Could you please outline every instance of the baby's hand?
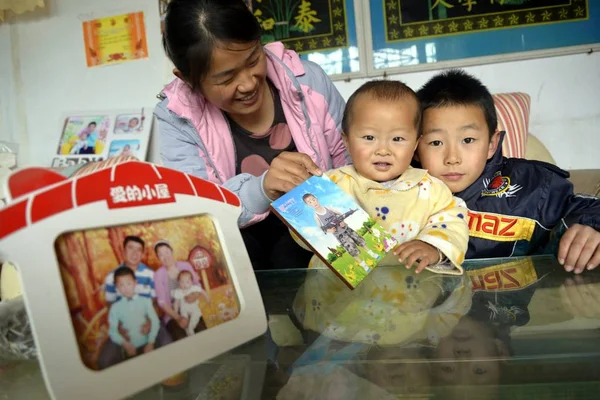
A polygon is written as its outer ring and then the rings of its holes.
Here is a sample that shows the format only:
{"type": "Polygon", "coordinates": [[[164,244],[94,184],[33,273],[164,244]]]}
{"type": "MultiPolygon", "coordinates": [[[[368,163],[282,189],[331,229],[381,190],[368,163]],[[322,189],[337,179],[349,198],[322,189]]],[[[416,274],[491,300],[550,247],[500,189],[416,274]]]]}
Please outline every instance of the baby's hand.
{"type": "Polygon", "coordinates": [[[415,272],[420,273],[423,269],[429,265],[436,264],[440,261],[439,253],[436,248],[420,240],[412,240],[399,245],[394,251],[395,255],[399,256],[399,261],[405,263],[407,268],[410,268],[415,262],[419,262],[415,272]]]}
{"type": "Polygon", "coordinates": [[[574,271],[577,275],[586,269],[591,270],[597,267],[600,262],[600,233],[591,227],[578,224],[574,224],[565,232],[560,241],[558,255],[559,264],[564,265],[565,270],[568,272],[574,271]]]}

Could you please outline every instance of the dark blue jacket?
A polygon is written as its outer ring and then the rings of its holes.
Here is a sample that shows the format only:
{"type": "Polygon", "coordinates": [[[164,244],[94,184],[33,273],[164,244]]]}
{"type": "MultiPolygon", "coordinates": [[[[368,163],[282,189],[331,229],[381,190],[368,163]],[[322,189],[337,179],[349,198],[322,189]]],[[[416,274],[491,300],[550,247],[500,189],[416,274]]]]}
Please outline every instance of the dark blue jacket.
{"type": "Polygon", "coordinates": [[[572,224],[588,225],[600,231],[600,199],[593,197],[574,194],[572,183],[568,181],[569,173],[553,165],[544,162],[502,157],[502,143],[504,136],[503,132],[497,151],[488,162],[480,178],[464,191],[454,194],[466,202],[469,209],[469,220],[470,240],[466,258],[480,258],[518,256],[545,253],[557,251],[559,238],[572,224]]]}

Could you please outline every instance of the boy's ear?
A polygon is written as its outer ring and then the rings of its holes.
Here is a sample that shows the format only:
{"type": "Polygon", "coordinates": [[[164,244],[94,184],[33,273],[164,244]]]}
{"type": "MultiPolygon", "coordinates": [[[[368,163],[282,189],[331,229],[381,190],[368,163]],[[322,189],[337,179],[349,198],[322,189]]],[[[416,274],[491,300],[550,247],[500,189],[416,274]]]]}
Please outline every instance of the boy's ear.
{"type": "Polygon", "coordinates": [[[496,131],[492,136],[490,139],[487,158],[488,160],[491,159],[497,150],[499,142],[500,136],[500,132],[496,131]]]}

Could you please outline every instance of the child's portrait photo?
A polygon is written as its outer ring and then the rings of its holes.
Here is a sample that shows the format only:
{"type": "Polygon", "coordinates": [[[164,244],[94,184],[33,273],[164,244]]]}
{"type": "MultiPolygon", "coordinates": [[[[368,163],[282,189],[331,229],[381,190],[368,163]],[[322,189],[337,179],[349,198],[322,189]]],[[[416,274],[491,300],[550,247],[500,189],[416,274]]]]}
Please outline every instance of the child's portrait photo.
{"type": "Polygon", "coordinates": [[[109,116],[73,116],[66,119],[59,144],[57,154],[62,155],[87,155],[102,154],[105,148],[106,138],[109,129],[110,121],[109,116]]]}
{"type": "Polygon", "coordinates": [[[135,157],[140,158],[139,151],[141,147],[141,142],[137,139],[132,139],[128,140],[113,140],[110,144],[108,158],[119,156],[131,156],[135,157]]]}
{"type": "Polygon", "coordinates": [[[348,284],[353,287],[363,280],[392,247],[396,246],[396,241],[350,197],[328,178],[312,177],[272,204],[274,209],[282,217],[307,241],[322,258],[327,261],[348,284]]]}
{"type": "Polygon", "coordinates": [[[181,340],[236,318],[240,312],[240,303],[229,272],[215,226],[209,216],[196,216],[171,220],[65,233],[56,240],[55,249],[83,363],[92,370],[103,370],[131,358],[153,351],[157,351],[175,341],[181,340]],[[199,248],[206,257],[202,264],[197,263],[199,248]]]}
{"type": "Polygon", "coordinates": [[[138,133],[143,131],[144,126],[145,116],[141,114],[123,114],[117,116],[115,122],[114,133],[117,134],[138,133]]]}

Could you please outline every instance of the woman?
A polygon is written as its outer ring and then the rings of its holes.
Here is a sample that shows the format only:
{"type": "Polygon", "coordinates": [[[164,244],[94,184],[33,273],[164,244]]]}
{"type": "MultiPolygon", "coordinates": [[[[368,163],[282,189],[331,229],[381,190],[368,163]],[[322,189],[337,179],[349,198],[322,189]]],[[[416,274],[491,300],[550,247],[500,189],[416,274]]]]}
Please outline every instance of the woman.
{"type": "MultiPolygon", "coordinates": [[[[178,277],[181,271],[188,271],[192,274],[192,279],[194,286],[199,284],[198,276],[193,268],[188,262],[174,260],[172,246],[167,241],[161,240],[155,244],[154,249],[156,256],[163,265],[156,271],[154,276],[156,296],[159,307],[164,311],[163,322],[174,340],[179,340],[187,336],[186,329],[189,321],[184,317],[177,314],[173,308],[173,300],[171,294],[174,290],[178,288],[178,277]]],[[[200,293],[194,293],[187,296],[186,301],[191,302],[196,301],[200,298],[200,293]]],[[[201,318],[194,330],[198,332],[206,328],[205,321],[201,318]]]]}
{"type": "Polygon", "coordinates": [[[301,60],[296,53],[285,49],[282,43],[273,43],[263,47],[260,42],[261,27],[242,0],[172,0],[167,9],[163,42],[167,54],[175,66],[174,73],[177,78],[163,90],[162,99],[154,112],[159,122],[162,160],[166,166],[210,180],[231,190],[241,198],[242,213],[238,221],[254,268],[277,268],[306,267],[311,254],[294,243],[285,225],[267,211],[270,203],[312,175],[321,175],[322,171],[347,164],[345,146],[339,133],[345,102],[323,70],[316,64],[301,60]]]}

